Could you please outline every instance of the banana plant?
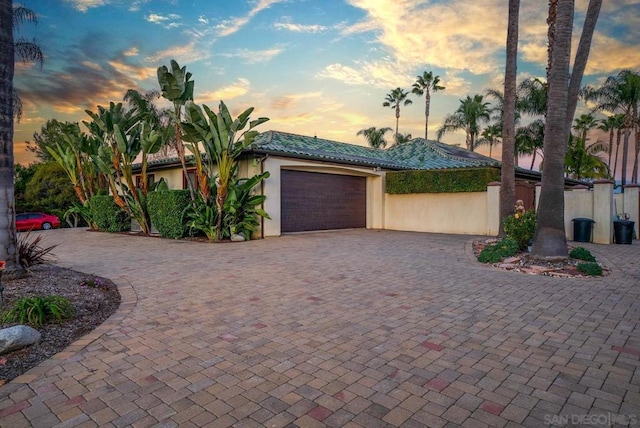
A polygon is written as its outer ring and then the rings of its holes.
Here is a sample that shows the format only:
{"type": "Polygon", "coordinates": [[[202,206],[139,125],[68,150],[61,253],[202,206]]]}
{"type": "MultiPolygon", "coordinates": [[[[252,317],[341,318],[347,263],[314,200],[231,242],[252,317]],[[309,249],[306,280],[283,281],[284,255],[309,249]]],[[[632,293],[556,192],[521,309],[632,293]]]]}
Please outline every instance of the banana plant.
{"type": "Polygon", "coordinates": [[[217,169],[217,175],[215,180],[216,194],[215,200],[218,212],[216,231],[216,240],[222,240],[222,224],[224,213],[224,205],[228,194],[229,184],[237,163],[237,159],[245,148],[252,144],[259,133],[252,129],[270,119],[260,118],[251,121],[250,116],[254,109],[253,107],[245,110],[233,121],[225,103],[221,101],[219,105],[219,110],[217,114],[205,105],[201,107],[189,100],[185,105],[186,121],[181,123],[186,140],[195,143],[200,142],[205,150],[208,166],[209,177],[213,176],[214,164],[217,169]]]}
{"type": "Polygon", "coordinates": [[[170,60],[171,72],[166,66],[162,66],[157,69],[157,78],[161,89],[161,93],[163,97],[173,103],[174,109],[172,113],[172,118],[175,125],[175,147],[182,166],[184,176],[185,176],[192,201],[196,201],[193,184],[190,179],[187,169],[184,146],[182,142],[180,127],[182,108],[186,102],[193,100],[194,87],[195,83],[191,78],[192,74],[186,71],[186,67],[180,67],[176,60],[170,60]]]}
{"type": "Polygon", "coordinates": [[[254,195],[254,189],[257,185],[270,176],[270,172],[265,172],[246,179],[238,179],[234,177],[230,180],[230,184],[228,194],[225,203],[225,211],[224,224],[229,227],[229,235],[240,234],[244,236],[246,241],[250,239],[252,233],[256,231],[260,224],[258,217],[270,219],[270,216],[260,207],[266,199],[266,195],[254,195]]]}

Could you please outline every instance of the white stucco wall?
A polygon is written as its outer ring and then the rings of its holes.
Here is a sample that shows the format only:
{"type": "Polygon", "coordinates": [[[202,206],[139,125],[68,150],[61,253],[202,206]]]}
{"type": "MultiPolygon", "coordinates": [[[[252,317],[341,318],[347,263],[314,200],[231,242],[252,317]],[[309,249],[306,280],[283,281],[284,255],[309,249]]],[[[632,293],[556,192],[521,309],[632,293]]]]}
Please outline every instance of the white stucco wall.
{"type": "Polygon", "coordinates": [[[487,192],[466,192],[464,193],[427,193],[398,195],[392,194],[386,194],[385,212],[385,229],[396,230],[426,232],[483,235],[487,234],[487,192]]]}

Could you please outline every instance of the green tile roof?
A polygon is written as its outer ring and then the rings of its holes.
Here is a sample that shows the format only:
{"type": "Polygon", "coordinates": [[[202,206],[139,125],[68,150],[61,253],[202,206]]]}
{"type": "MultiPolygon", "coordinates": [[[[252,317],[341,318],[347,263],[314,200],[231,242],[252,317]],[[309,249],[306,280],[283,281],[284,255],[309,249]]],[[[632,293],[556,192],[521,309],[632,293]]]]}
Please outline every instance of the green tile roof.
{"type": "Polygon", "coordinates": [[[306,136],[275,131],[267,131],[259,135],[249,149],[250,152],[264,153],[308,159],[375,167],[397,170],[412,169],[443,169],[488,166],[499,166],[499,162],[485,156],[457,147],[429,140],[418,138],[399,146],[393,146],[388,149],[375,149],[368,147],[338,142],[315,137],[306,136]]]}

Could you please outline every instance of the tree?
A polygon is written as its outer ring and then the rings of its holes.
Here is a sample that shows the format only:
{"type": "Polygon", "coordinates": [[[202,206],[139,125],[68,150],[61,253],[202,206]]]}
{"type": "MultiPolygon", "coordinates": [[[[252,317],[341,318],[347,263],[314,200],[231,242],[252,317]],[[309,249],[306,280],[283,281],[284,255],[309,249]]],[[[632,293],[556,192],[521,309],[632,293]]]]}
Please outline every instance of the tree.
{"type": "Polygon", "coordinates": [[[185,121],[181,123],[185,141],[191,142],[196,150],[198,142],[202,144],[204,148],[208,165],[207,177],[214,177],[214,164],[217,171],[217,176],[215,180],[216,192],[215,201],[217,209],[216,240],[221,241],[225,201],[227,200],[229,185],[237,169],[237,159],[245,148],[251,145],[259,133],[254,128],[270,119],[262,117],[255,120],[250,120],[250,116],[254,109],[253,107],[246,110],[233,120],[226,105],[221,101],[219,105],[219,110],[217,114],[204,104],[202,107],[188,100],[185,106],[186,116],[185,121]]]}
{"type": "Polygon", "coordinates": [[[531,170],[533,170],[538,152],[543,149],[545,123],[543,119],[537,119],[525,126],[519,127],[516,131],[515,143],[516,161],[516,166],[518,163],[518,155],[531,155],[532,157],[530,167],[531,170]]]}
{"type": "Polygon", "coordinates": [[[590,50],[591,39],[601,4],[601,0],[590,0],[572,74],[569,73],[574,9],[574,0],[551,0],[549,18],[549,56],[547,109],[544,144],[545,161],[537,215],[537,225],[532,252],[533,257],[553,259],[568,257],[564,224],[564,163],[571,123],[575,109],[574,98],[577,100],[580,85],[590,50]],[[568,127],[566,120],[571,117],[568,127]]]}
{"type": "Polygon", "coordinates": [[[417,76],[417,80],[413,85],[412,93],[422,97],[423,93],[425,97],[425,140],[428,139],[428,125],[430,112],[431,92],[444,91],[446,88],[440,84],[440,76],[434,76],[432,71],[424,71],[422,75],[417,76]]]}
{"type": "MultiPolygon", "coordinates": [[[[22,37],[14,41],[14,58],[20,59],[22,63],[26,64],[31,63],[37,63],[42,67],[44,60],[44,55],[39,46],[36,39],[28,40],[22,37]]],[[[20,25],[26,22],[37,23],[37,16],[35,12],[27,8],[20,6],[15,6],[13,9],[12,27],[14,30],[20,25]]],[[[16,89],[13,88],[14,117],[19,122],[22,116],[22,102],[16,89]]]]}
{"type": "Polygon", "coordinates": [[[603,143],[597,142],[588,146],[585,136],[587,132],[581,132],[579,136],[571,136],[569,142],[565,159],[565,171],[568,176],[575,179],[605,179],[610,178],[609,170],[606,164],[597,154],[606,151],[607,145],[603,143]]]}
{"type": "Polygon", "coordinates": [[[634,164],[631,180],[633,182],[637,182],[638,151],[640,147],[637,142],[640,137],[638,133],[638,106],[640,103],[640,74],[630,70],[624,70],[617,74],[619,75],[608,77],[603,86],[592,93],[592,98],[597,100],[597,107],[602,110],[613,112],[620,112],[624,117],[624,123],[623,127],[625,130],[622,159],[622,185],[626,184],[627,178],[628,157],[630,148],[629,141],[632,134],[635,136],[636,146],[634,164]]]}
{"type": "Polygon", "coordinates": [[[363,135],[367,141],[370,147],[377,149],[385,148],[387,144],[386,140],[384,139],[384,135],[393,129],[386,127],[378,128],[374,127],[371,127],[359,130],[356,135],[363,135]]]}
{"type": "Polygon", "coordinates": [[[474,151],[476,146],[476,140],[480,132],[480,123],[490,121],[490,112],[489,103],[484,101],[484,97],[478,93],[472,97],[468,96],[464,99],[460,99],[460,105],[456,111],[452,114],[447,115],[442,126],[437,132],[437,137],[438,141],[447,133],[460,130],[464,130],[466,135],[466,146],[468,150],[474,151]]]}
{"type": "MultiPolygon", "coordinates": [[[[476,146],[489,145],[489,157],[492,157],[492,151],[493,147],[502,144],[502,139],[503,133],[501,124],[491,124],[485,128],[482,132],[480,136],[481,138],[477,141],[476,146]]],[[[504,167],[504,160],[503,162],[503,169],[504,167]]]]}
{"type": "MultiPolygon", "coordinates": [[[[519,14],[520,0],[509,0],[508,25],[506,48],[506,55],[502,133],[502,156],[500,202],[500,218],[503,220],[512,214],[515,203],[515,127],[516,121],[517,59],[519,14]]],[[[500,223],[501,235],[504,234],[502,221],[500,223]]]]}
{"type": "Polygon", "coordinates": [[[395,110],[396,124],[394,139],[398,136],[398,130],[400,114],[400,108],[401,104],[405,106],[412,104],[412,100],[407,98],[409,93],[398,87],[399,88],[394,89],[388,94],[386,96],[385,100],[382,105],[385,107],[389,107],[395,110]]]}
{"type": "Polygon", "coordinates": [[[396,145],[400,145],[405,144],[412,140],[412,136],[410,133],[402,134],[404,133],[399,133],[395,135],[395,140],[394,144],[396,145]]]}
{"type": "Polygon", "coordinates": [[[65,122],[61,122],[56,119],[50,119],[42,126],[40,131],[33,134],[33,141],[26,141],[26,150],[34,154],[39,161],[43,162],[47,162],[53,159],[46,147],[55,147],[55,145],[63,140],[64,136],[68,134],[70,127],[79,125],[77,123],[65,122]]]}
{"type": "Polygon", "coordinates": [[[0,215],[0,260],[7,262],[9,269],[17,268],[16,251],[16,240],[14,194],[14,185],[13,181],[14,175],[13,140],[14,122],[14,95],[13,86],[14,66],[13,11],[12,0],[0,0],[0,190],[0,204],[2,215],[0,215]]]}
{"type": "MultiPolygon", "coordinates": [[[[171,72],[166,66],[162,66],[157,69],[157,75],[162,95],[166,99],[172,102],[174,109],[172,113],[172,118],[175,130],[174,139],[175,147],[182,166],[183,172],[192,201],[195,201],[194,185],[191,182],[187,169],[184,146],[182,143],[180,123],[181,122],[182,110],[187,101],[193,101],[194,82],[191,78],[192,74],[186,71],[186,67],[181,68],[175,60],[170,60],[171,72]]],[[[199,180],[203,180],[203,171],[196,171],[199,180]]]]}

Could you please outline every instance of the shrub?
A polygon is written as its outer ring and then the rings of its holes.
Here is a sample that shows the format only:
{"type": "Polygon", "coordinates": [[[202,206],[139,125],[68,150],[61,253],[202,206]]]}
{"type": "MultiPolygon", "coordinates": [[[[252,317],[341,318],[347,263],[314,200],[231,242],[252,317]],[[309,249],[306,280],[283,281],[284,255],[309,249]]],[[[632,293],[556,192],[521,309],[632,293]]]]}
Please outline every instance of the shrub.
{"type": "Polygon", "coordinates": [[[575,247],[569,254],[570,257],[574,259],[583,260],[589,262],[596,262],[596,258],[590,253],[590,251],[582,247],[575,247]]]}
{"type": "Polygon", "coordinates": [[[188,227],[183,215],[184,211],[190,203],[190,194],[188,190],[167,190],[165,191],[157,191],[148,193],[147,198],[147,202],[148,210],[151,222],[162,237],[174,239],[180,239],[186,235],[188,227]]]}
{"type": "Polygon", "coordinates": [[[102,289],[106,289],[108,288],[104,281],[101,278],[93,276],[90,276],[90,277],[81,281],[79,285],[84,287],[88,287],[102,289]]]}
{"type": "Polygon", "coordinates": [[[24,297],[16,301],[10,310],[2,316],[2,322],[18,322],[22,324],[29,323],[36,327],[41,326],[51,321],[58,322],[73,317],[74,313],[74,309],[69,300],[61,296],[53,295],[51,296],[44,296],[24,297]]]}
{"type": "Polygon", "coordinates": [[[601,276],[603,272],[602,268],[598,263],[592,262],[586,262],[582,263],[577,264],[577,270],[590,276],[601,276]]]}
{"type": "Polygon", "coordinates": [[[506,217],[503,224],[506,235],[516,241],[517,245],[520,250],[525,250],[529,244],[535,233],[536,225],[536,215],[534,210],[529,210],[521,215],[517,214],[506,217]]]}
{"type": "Polygon", "coordinates": [[[41,235],[36,236],[32,241],[30,238],[30,231],[27,233],[19,236],[17,242],[18,261],[22,268],[28,271],[30,267],[40,264],[44,264],[53,261],[54,257],[52,251],[58,245],[56,244],[46,247],[39,246],[44,237],[41,235]]]}
{"type": "Polygon", "coordinates": [[[487,245],[480,253],[477,260],[484,263],[497,263],[505,258],[513,256],[517,254],[519,250],[517,242],[511,238],[508,237],[493,244],[487,245]]]}
{"type": "Polygon", "coordinates": [[[92,218],[98,228],[103,231],[112,232],[118,232],[130,230],[130,218],[114,201],[112,196],[108,195],[97,195],[92,197],[90,202],[92,218]]]}
{"type": "Polygon", "coordinates": [[[387,173],[386,178],[386,192],[392,194],[425,193],[481,192],[486,191],[487,184],[491,182],[500,180],[500,171],[496,168],[467,168],[463,169],[433,170],[416,170],[392,172],[387,173]]]}

